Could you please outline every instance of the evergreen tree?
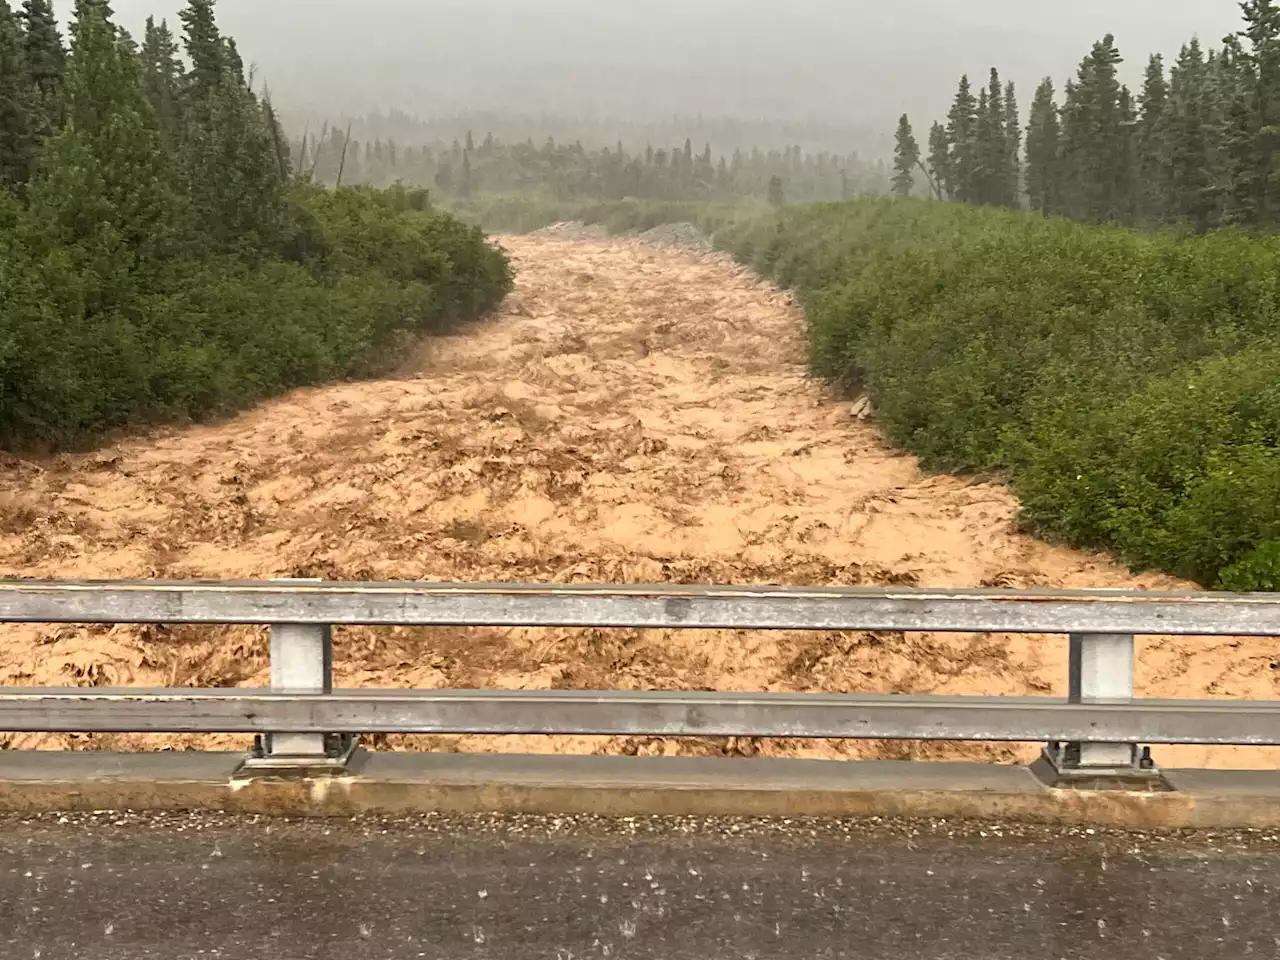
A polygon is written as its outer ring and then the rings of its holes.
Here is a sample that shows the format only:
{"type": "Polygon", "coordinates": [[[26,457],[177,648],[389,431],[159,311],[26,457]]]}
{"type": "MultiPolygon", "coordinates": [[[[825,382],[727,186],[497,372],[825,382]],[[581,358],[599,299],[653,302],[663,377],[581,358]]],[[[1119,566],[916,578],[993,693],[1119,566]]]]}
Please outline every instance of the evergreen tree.
{"type": "Polygon", "coordinates": [[[141,54],[144,70],[146,90],[155,112],[163,135],[168,143],[173,144],[179,140],[182,120],[181,98],[185,82],[185,75],[176,41],[165,20],[157,25],[153,17],[148,17],[141,54]]]}
{"type": "Polygon", "coordinates": [[[1054,99],[1055,93],[1052,79],[1044,78],[1038,87],[1031,107],[1026,139],[1027,143],[1026,188],[1031,209],[1047,214],[1061,213],[1061,176],[1059,111],[1054,99]]]}
{"type": "Polygon", "coordinates": [[[0,0],[0,188],[21,186],[27,183],[34,171],[39,149],[40,108],[37,89],[32,82],[23,47],[23,39],[18,20],[6,0],[0,0]]]}
{"type": "Polygon", "coordinates": [[[1197,231],[1203,232],[1214,224],[1217,201],[1217,190],[1208,102],[1208,74],[1202,48],[1197,39],[1183,47],[1171,74],[1169,100],[1169,181],[1172,216],[1189,221],[1197,231]]]}
{"type": "Polygon", "coordinates": [[[191,63],[191,70],[188,79],[188,98],[194,101],[207,100],[220,85],[228,67],[226,49],[216,22],[212,0],[189,0],[188,6],[178,14],[183,26],[184,44],[191,63]]]}
{"type": "MultiPolygon", "coordinates": [[[[1252,219],[1261,224],[1272,225],[1280,221],[1280,173],[1275,156],[1280,125],[1280,9],[1275,0],[1245,0],[1240,4],[1246,27],[1239,35],[1240,40],[1248,41],[1239,58],[1249,65],[1251,76],[1251,114],[1246,127],[1252,135],[1253,168],[1248,177],[1255,192],[1248,205],[1253,208],[1252,219]]],[[[1237,122],[1244,118],[1237,115],[1237,122]]]]}
{"type": "Polygon", "coordinates": [[[228,37],[223,39],[223,49],[222,58],[225,65],[224,78],[228,78],[239,86],[247,88],[248,84],[243,61],[238,52],[238,48],[234,39],[228,37]]]}
{"type": "Polygon", "coordinates": [[[108,0],[75,0],[72,18],[69,29],[73,44],[78,39],[77,34],[79,27],[91,13],[96,11],[100,17],[108,26],[112,36],[117,36],[118,30],[114,23],[114,13],[108,0]]]}
{"type": "Polygon", "coordinates": [[[215,249],[233,251],[252,258],[283,243],[283,232],[287,229],[280,159],[273,135],[260,104],[245,83],[242,66],[233,44],[223,41],[213,16],[212,0],[191,0],[181,14],[186,48],[191,67],[184,99],[184,138],[179,157],[182,187],[206,241],[215,249]]]}
{"type": "Polygon", "coordinates": [[[780,208],[785,205],[785,197],[784,184],[780,175],[772,175],[769,180],[767,195],[767,199],[771,206],[776,208],[780,208]]]}
{"type": "Polygon", "coordinates": [[[439,190],[444,193],[451,193],[454,187],[452,166],[450,162],[444,161],[438,165],[434,179],[434,183],[439,190]]]}
{"type": "Polygon", "coordinates": [[[1013,207],[1021,207],[1023,190],[1021,153],[1022,149],[1022,130],[1015,86],[1011,80],[1006,86],[1004,98],[1005,118],[1004,131],[1006,150],[1005,185],[1003,191],[1009,205],[1013,207]]]}
{"type": "Polygon", "coordinates": [[[1070,86],[1061,114],[1061,133],[1065,207],[1068,214],[1078,219],[1097,221],[1122,220],[1129,205],[1129,198],[1125,192],[1132,178],[1126,168],[1129,158],[1125,136],[1121,86],[1117,69],[1122,60],[1111,34],[1096,43],[1081,64],[1074,84],[1070,86]]]}
{"type": "Polygon", "coordinates": [[[976,200],[977,172],[976,136],[977,132],[977,102],[972,92],[968,76],[963,76],[948,116],[947,134],[950,150],[949,174],[950,195],[959,202],[972,202],[976,200]]]}
{"type": "Polygon", "coordinates": [[[1139,204],[1138,190],[1137,111],[1135,99],[1127,86],[1121,85],[1118,102],[1120,131],[1119,165],[1117,175],[1116,218],[1127,224],[1132,223],[1136,217],[1139,204]]]}
{"type": "Polygon", "coordinates": [[[988,93],[987,89],[981,89],[978,94],[975,112],[975,122],[973,146],[974,165],[971,186],[970,203],[987,204],[991,202],[992,189],[991,180],[991,166],[992,156],[998,149],[992,142],[989,120],[988,93]]]}
{"type": "MultiPolygon", "coordinates": [[[[65,68],[65,51],[55,15],[50,0],[25,0],[22,8],[23,38],[24,52],[30,77],[46,102],[50,104],[60,88],[65,68]]],[[[51,113],[51,107],[46,107],[46,112],[51,113]]],[[[51,124],[54,118],[49,116],[51,124]]]]}
{"type": "Polygon", "coordinates": [[[1219,65],[1222,80],[1223,114],[1221,128],[1221,207],[1223,224],[1250,226],[1259,224],[1261,207],[1264,198],[1261,186],[1265,165],[1265,157],[1258,148],[1259,135],[1256,92],[1257,80],[1252,61],[1244,52],[1237,37],[1229,38],[1219,65]]]}
{"type": "Polygon", "coordinates": [[[997,69],[991,68],[989,86],[980,93],[976,114],[975,151],[976,160],[974,201],[991,205],[1012,206],[1015,200],[1010,179],[1010,145],[1006,130],[1007,116],[1004,101],[1004,90],[997,69]]]}
{"type": "Polygon", "coordinates": [[[1167,217],[1172,206],[1169,178],[1169,92],[1162,55],[1156,54],[1149,59],[1138,103],[1138,115],[1136,133],[1136,170],[1139,181],[1137,193],[1137,216],[1142,221],[1158,221],[1167,217]]]}
{"type": "Polygon", "coordinates": [[[894,193],[901,198],[911,196],[915,184],[914,172],[920,161],[920,150],[912,130],[908,117],[905,113],[900,119],[895,139],[894,177],[892,183],[894,193]]]}
{"type": "Polygon", "coordinates": [[[168,160],[162,151],[154,113],[145,93],[140,62],[119,39],[117,28],[108,20],[106,3],[82,2],[71,28],[72,42],[64,81],[66,126],[49,142],[40,176],[31,184],[31,207],[35,220],[90,258],[107,296],[120,290],[135,263],[159,264],[175,255],[174,233],[176,202],[168,176],[168,160]]]}

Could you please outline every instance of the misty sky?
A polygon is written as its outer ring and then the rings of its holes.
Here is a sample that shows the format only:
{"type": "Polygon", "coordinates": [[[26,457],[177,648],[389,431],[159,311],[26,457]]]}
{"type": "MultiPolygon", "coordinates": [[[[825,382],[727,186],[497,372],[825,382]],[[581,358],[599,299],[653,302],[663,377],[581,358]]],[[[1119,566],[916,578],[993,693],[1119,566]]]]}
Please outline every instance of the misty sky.
{"type": "MultiPolygon", "coordinates": [[[[887,127],[905,110],[920,128],[943,112],[961,72],[983,76],[992,64],[1018,83],[1024,112],[1037,79],[1050,73],[1061,85],[1093,41],[1110,30],[1125,54],[1127,77],[1135,85],[1149,51],[1172,53],[1193,34],[1213,45],[1240,23],[1236,0],[962,0],[599,0],[220,0],[219,17],[282,106],[334,114],[393,108],[430,117],[481,108],[650,120],[696,113],[821,120],[841,125],[887,127]]],[[[173,17],[182,0],[113,0],[119,22],[139,35],[147,13],[173,17]]]]}

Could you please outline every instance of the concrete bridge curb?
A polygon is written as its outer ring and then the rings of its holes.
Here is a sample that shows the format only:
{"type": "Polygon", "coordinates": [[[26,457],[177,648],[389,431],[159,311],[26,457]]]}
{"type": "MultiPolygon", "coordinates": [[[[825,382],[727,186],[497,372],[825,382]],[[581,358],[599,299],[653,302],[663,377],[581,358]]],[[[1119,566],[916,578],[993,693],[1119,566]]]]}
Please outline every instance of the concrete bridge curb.
{"type": "Polygon", "coordinates": [[[984,819],[1150,830],[1189,828],[1280,828],[1280,771],[1163,770],[1170,791],[1056,789],[1045,786],[1029,768],[986,764],[706,758],[671,758],[375,753],[359,752],[345,775],[309,778],[239,778],[243,753],[129,753],[78,752],[0,753],[0,814],[100,810],[233,812],[295,817],[425,813],[578,814],[620,816],[865,817],[984,819]]]}

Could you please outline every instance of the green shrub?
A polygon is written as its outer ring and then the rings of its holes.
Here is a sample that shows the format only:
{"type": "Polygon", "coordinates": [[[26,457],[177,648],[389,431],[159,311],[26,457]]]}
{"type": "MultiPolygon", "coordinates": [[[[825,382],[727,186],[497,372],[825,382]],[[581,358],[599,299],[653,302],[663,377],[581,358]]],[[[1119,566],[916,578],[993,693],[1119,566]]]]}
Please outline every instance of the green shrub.
{"type": "Polygon", "coordinates": [[[1280,589],[1280,375],[1280,241],[1224,232],[1201,238],[1082,225],[999,210],[923,201],[861,200],[804,207],[729,225],[716,239],[739,259],[799,293],[808,315],[812,369],[848,389],[870,391],[886,436],[938,470],[1004,470],[1023,501],[1026,527],[1080,546],[1108,548],[1130,563],[1237,589],[1280,589]]]}
{"type": "Polygon", "coordinates": [[[219,415],[296,386],[362,374],[401,331],[437,333],[494,308],[511,288],[511,271],[505,255],[488,244],[481,232],[411,196],[380,193],[367,188],[330,192],[299,184],[290,193],[296,233],[283,258],[211,256],[177,260],[157,275],[143,275],[106,239],[93,246],[69,246],[50,241],[15,202],[0,200],[0,446],[57,448],[87,442],[108,429],[135,423],[219,415]]]}

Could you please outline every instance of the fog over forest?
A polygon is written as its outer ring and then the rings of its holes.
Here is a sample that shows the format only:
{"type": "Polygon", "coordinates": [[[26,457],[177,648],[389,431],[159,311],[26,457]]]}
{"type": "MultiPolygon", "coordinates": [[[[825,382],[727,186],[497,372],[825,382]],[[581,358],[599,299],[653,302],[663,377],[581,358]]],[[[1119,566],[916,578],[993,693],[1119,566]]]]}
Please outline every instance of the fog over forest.
{"type": "MultiPolygon", "coordinates": [[[[918,0],[912,3],[856,0],[698,0],[232,0],[221,0],[219,19],[294,123],[395,109],[427,118],[477,114],[549,115],[644,123],[698,115],[826,123],[854,141],[843,146],[886,154],[897,115],[908,111],[920,126],[943,114],[961,72],[981,79],[993,64],[1016,83],[1025,105],[1040,77],[1052,74],[1060,86],[1095,40],[1112,31],[1126,59],[1124,78],[1135,87],[1148,52],[1173,53],[1195,34],[1212,46],[1240,24],[1235,0],[1079,0],[1071,5],[1045,0],[918,0]]],[[[175,18],[180,0],[114,0],[118,21],[139,36],[147,14],[175,18]]]]}

